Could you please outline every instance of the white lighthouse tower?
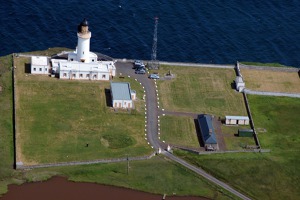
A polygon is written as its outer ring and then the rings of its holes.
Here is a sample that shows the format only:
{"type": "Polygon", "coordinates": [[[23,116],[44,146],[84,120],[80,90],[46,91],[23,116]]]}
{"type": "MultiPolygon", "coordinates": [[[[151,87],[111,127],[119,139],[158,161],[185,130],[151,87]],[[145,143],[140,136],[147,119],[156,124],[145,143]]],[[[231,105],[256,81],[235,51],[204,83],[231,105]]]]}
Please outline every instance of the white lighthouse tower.
{"type": "Polygon", "coordinates": [[[88,23],[86,19],[84,19],[78,26],[77,37],[78,35],[77,52],[77,61],[87,63],[91,62],[90,61],[90,43],[91,33],[88,29],[88,23]]]}

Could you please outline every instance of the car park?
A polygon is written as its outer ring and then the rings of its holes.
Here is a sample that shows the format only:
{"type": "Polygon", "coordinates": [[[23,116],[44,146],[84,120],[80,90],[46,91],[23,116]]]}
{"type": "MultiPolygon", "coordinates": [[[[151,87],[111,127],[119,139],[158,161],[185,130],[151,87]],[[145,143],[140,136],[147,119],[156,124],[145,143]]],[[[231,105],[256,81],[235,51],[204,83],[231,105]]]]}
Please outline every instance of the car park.
{"type": "Polygon", "coordinates": [[[150,74],[149,77],[151,79],[159,79],[160,78],[158,74],[150,74]]]}

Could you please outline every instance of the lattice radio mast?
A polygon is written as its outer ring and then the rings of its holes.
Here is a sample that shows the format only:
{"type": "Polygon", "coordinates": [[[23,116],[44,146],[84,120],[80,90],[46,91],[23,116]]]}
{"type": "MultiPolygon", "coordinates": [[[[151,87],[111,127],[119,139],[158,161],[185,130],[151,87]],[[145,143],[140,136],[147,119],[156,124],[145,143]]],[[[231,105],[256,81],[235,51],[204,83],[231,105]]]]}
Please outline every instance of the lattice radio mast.
{"type": "Polygon", "coordinates": [[[154,32],[153,41],[152,52],[151,57],[151,61],[149,67],[149,69],[158,69],[159,67],[159,61],[157,59],[157,35],[158,19],[160,18],[156,17],[154,18],[155,22],[154,32]]]}

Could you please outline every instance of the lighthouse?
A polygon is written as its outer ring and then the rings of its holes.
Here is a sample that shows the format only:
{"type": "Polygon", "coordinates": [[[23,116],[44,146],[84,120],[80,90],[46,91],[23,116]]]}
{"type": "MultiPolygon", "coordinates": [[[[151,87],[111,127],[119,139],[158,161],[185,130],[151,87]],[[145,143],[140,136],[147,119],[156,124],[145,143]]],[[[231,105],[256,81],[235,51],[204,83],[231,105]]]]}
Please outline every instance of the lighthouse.
{"type": "Polygon", "coordinates": [[[90,43],[91,33],[88,29],[88,22],[85,18],[78,26],[77,37],[78,35],[77,52],[77,61],[87,63],[91,62],[90,61],[90,43]]]}

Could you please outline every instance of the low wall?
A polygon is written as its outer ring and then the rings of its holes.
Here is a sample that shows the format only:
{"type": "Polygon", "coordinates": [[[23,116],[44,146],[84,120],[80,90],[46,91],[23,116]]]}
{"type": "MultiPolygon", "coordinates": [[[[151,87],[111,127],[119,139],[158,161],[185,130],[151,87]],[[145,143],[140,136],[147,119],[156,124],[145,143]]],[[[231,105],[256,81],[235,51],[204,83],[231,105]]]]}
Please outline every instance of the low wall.
{"type": "Polygon", "coordinates": [[[156,155],[156,152],[155,152],[148,156],[134,157],[130,157],[110,159],[95,160],[89,161],[77,161],[69,162],[51,163],[46,164],[28,165],[18,165],[17,164],[16,169],[25,169],[44,168],[53,167],[66,166],[85,165],[93,164],[106,163],[113,163],[130,161],[145,160],[149,159],[156,155]]]}
{"type": "Polygon", "coordinates": [[[280,96],[296,98],[300,98],[300,94],[296,93],[287,93],[273,92],[257,91],[250,90],[248,89],[244,89],[244,93],[249,94],[258,95],[273,96],[280,96]]]}
{"type": "Polygon", "coordinates": [[[277,67],[261,66],[247,65],[239,63],[239,67],[242,68],[249,69],[264,70],[280,71],[285,72],[298,72],[300,70],[299,68],[287,67],[277,67]]]}
{"type": "Polygon", "coordinates": [[[247,111],[250,121],[250,125],[253,130],[253,133],[255,134],[253,134],[256,145],[259,149],[261,148],[260,144],[255,128],[254,123],[250,109],[249,103],[247,97],[246,93],[244,92],[243,91],[243,95],[247,111]]]}
{"type": "MultiPolygon", "coordinates": [[[[214,68],[223,68],[234,69],[235,67],[235,65],[217,64],[208,64],[194,63],[176,62],[159,61],[159,64],[162,65],[180,66],[189,67],[197,67],[214,68]]],[[[116,61],[121,62],[133,62],[135,61],[131,59],[127,59],[123,58],[125,59],[115,59],[116,61]]],[[[150,62],[149,60],[145,60],[142,62],[146,63],[150,62]]]]}

